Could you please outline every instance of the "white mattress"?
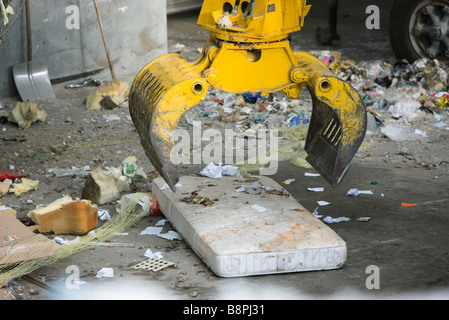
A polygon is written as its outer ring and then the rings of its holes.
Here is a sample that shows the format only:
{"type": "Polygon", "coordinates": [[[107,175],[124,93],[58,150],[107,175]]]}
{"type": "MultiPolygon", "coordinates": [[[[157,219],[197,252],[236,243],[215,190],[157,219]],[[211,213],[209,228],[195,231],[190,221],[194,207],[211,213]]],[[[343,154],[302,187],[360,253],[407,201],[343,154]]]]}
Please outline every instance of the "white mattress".
{"type": "Polygon", "coordinates": [[[156,198],[163,213],[182,237],[218,277],[232,277],[305,271],[334,269],[342,267],[346,261],[347,251],[345,241],[330,228],[303,207],[276,182],[265,176],[257,177],[258,181],[245,182],[245,178],[235,177],[225,177],[217,179],[185,176],[180,178],[180,185],[175,193],[170,190],[162,178],[153,179],[153,194],[156,198]],[[191,192],[198,190],[198,196],[211,199],[214,203],[210,206],[184,202],[183,198],[190,197],[191,192]],[[236,191],[241,185],[250,185],[256,183],[264,187],[259,195],[236,191]],[[288,195],[269,194],[266,189],[281,191],[288,195]]]}

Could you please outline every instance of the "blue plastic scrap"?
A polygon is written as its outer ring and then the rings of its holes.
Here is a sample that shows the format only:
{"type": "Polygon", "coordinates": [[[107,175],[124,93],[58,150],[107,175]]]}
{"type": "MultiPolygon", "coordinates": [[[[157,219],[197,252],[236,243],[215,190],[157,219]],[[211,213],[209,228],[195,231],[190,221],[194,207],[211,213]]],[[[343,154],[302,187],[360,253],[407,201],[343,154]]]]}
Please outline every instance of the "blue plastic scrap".
{"type": "Polygon", "coordinates": [[[253,104],[257,102],[258,99],[262,99],[262,96],[260,94],[256,93],[246,92],[248,93],[243,93],[242,95],[246,103],[247,102],[253,104]]]}

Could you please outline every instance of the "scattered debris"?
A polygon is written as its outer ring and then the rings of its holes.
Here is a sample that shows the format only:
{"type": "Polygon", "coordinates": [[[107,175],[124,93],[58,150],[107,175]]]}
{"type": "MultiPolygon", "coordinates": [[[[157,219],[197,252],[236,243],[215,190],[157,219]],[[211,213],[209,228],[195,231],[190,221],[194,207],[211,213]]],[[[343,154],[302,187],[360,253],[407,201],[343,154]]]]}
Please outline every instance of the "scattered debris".
{"type": "Polygon", "coordinates": [[[318,219],[322,218],[322,214],[321,216],[318,212],[318,208],[320,207],[315,208],[315,209],[312,214],[318,219]]]}
{"type": "Polygon", "coordinates": [[[197,297],[203,292],[199,291],[191,291],[193,292],[189,292],[189,296],[192,297],[197,297]]]}
{"type": "Polygon", "coordinates": [[[101,219],[99,220],[105,221],[110,220],[111,217],[109,211],[104,209],[98,209],[97,211],[98,219],[101,219]]]}
{"type": "Polygon", "coordinates": [[[166,233],[161,233],[157,234],[158,237],[166,239],[171,241],[172,240],[180,240],[181,242],[182,238],[181,235],[174,231],[170,230],[166,233]]]}
{"type": "Polygon", "coordinates": [[[115,121],[119,121],[121,120],[120,116],[116,115],[112,115],[112,114],[110,115],[104,115],[102,116],[103,118],[106,122],[115,121]]]}
{"type": "Polygon", "coordinates": [[[291,179],[288,179],[282,182],[284,184],[288,185],[295,181],[295,179],[293,178],[289,178],[291,179]]]}
{"type": "Polygon", "coordinates": [[[291,164],[292,164],[298,167],[303,168],[310,169],[313,167],[306,161],[305,156],[305,155],[294,158],[294,159],[291,160],[291,164]]]}
{"type": "Polygon", "coordinates": [[[416,207],[417,205],[417,203],[411,203],[401,202],[401,206],[404,207],[416,207]]]}
{"type": "Polygon", "coordinates": [[[132,266],[131,268],[136,269],[146,270],[150,271],[157,272],[171,266],[172,266],[176,265],[172,262],[160,259],[152,258],[132,266]]]}
{"type": "Polygon", "coordinates": [[[123,104],[126,100],[128,96],[129,92],[129,87],[128,83],[122,81],[114,80],[116,81],[107,82],[93,92],[87,97],[86,104],[87,109],[92,110],[108,109],[112,109],[117,107],[123,104]]]}
{"type": "Polygon", "coordinates": [[[53,168],[48,170],[48,172],[52,173],[57,177],[77,176],[79,176],[84,177],[88,175],[90,170],[90,166],[85,166],[82,168],[78,168],[74,166],[73,165],[71,169],[67,169],[53,168]]]}
{"type": "Polygon", "coordinates": [[[314,192],[323,192],[324,190],[324,188],[323,187],[319,187],[311,188],[310,187],[306,190],[314,192]]]}
{"type": "Polygon", "coordinates": [[[18,155],[21,157],[26,157],[31,158],[35,160],[43,160],[47,159],[50,155],[56,154],[60,154],[62,153],[57,147],[49,145],[44,146],[36,148],[36,149],[23,152],[18,155]]]}
{"type": "Polygon", "coordinates": [[[61,245],[72,245],[77,243],[80,239],[79,237],[74,238],[76,239],[71,240],[67,240],[61,237],[57,236],[56,235],[53,239],[53,243],[54,242],[61,245]]]}
{"type": "Polygon", "coordinates": [[[98,278],[110,278],[114,277],[114,275],[113,268],[103,267],[103,268],[99,270],[95,277],[98,278]]]}
{"type": "Polygon", "coordinates": [[[356,197],[361,194],[372,194],[374,193],[370,190],[358,190],[357,188],[354,188],[350,189],[347,193],[348,196],[352,196],[356,197]]]}
{"type": "Polygon", "coordinates": [[[147,228],[142,231],[141,231],[140,235],[158,235],[163,229],[163,227],[147,227],[147,228]]]}
{"type": "Polygon", "coordinates": [[[278,190],[272,189],[274,190],[266,190],[266,193],[274,195],[285,196],[285,197],[289,197],[290,195],[289,193],[282,189],[283,190],[278,190]]]}
{"type": "Polygon", "coordinates": [[[351,220],[347,217],[331,218],[333,217],[327,216],[322,221],[328,224],[343,222],[349,221],[351,220]]]}
{"type": "Polygon", "coordinates": [[[82,193],[82,198],[90,200],[97,204],[104,204],[119,199],[122,192],[129,192],[131,191],[129,182],[127,181],[127,177],[122,174],[119,169],[112,167],[108,167],[104,169],[101,167],[97,167],[97,168],[89,172],[82,193]]]}
{"type": "Polygon", "coordinates": [[[9,19],[8,14],[13,15],[14,15],[14,8],[10,5],[8,4],[5,8],[4,2],[3,4],[3,0],[0,4],[0,12],[2,16],[3,20],[4,27],[5,26],[9,23],[9,19]]]}
{"type": "Polygon", "coordinates": [[[261,193],[261,186],[258,184],[260,183],[255,183],[251,185],[243,185],[236,189],[235,191],[238,192],[245,192],[249,194],[257,194],[261,193]]]}
{"type": "Polygon", "coordinates": [[[0,197],[1,197],[7,193],[8,193],[9,190],[11,185],[12,185],[12,180],[8,179],[6,179],[1,182],[0,183],[0,197]]]}
{"type": "Polygon", "coordinates": [[[26,215],[39,226],[38,229],[40,233],[52,232],[56,235],[62,234],[83,235],[96,228],[98,221],[97,205],[90,202],[90,200],[74,200],[69,196],[63,196],[63,197],[53,202],[46,206],[40,205],[26,215]]]}
{"type": "Polygon", "coordinates": [[[372,218],[370,217],[360,217],[355,221],[362,222],[367,222],[372,218]]]}
{"type": "MultiPolygon", "coordinates": [[[[442,130],[448,126],[443,120],[447,117],[449,106],[447,81],[441,73],[444,67],[422,61],[412,65],[402,62],[393,65],[382,62],[372,65],[357,65],[354,61],[337,59],[333,56],[327,56],[324,60],[336,74],[350,82],[361,92],[371,117],[373,130],[379,128],[381,133],[389,139],[397,142],[429,143],[426,138],[432,135],[432,130],[442,130]],[[421,119],[432,119],[431,129],[424,128],[416,129],[421,119]],[[401,88],[407,88],[402,92],[393,92],[401,88]]],[[[294,143],[281,150],[280,159],[287,153],[291,158],[291,163],[298,167],[311,168],[302,154],[305,136],[299,134],[300,130],[306,131],[310,120],[311,110],[310,103],[295,102],[281,98],[275,94],[265,97],[252,93],[229,95],[212,91],[199,108],[200,116],[226,123],[232,123],[236,131],[247,133],[266,128],[286,129],[281,131],[281,140],[294,143]]],[[[136,165],[135,157],[129,157],[124,160],[119,168],[102,168],[93,174],[89,167],[65,169],[55,168],[47,171],[58,177],[77,176],[85,177],[90,175],[83,191],[83,197],[89,195],[93,203],[103,204],[118,199],[121,192],[129,192],[129,180],[142,181],[147,179],[145,172],[136,165]]],[[[114,88],[106,85],[92,94],[87,104],[88,109],[115,109],[126,100],[126,86],[116,83],[114,88]],[[114,95],[122,96],[119,100],[114,99],[114,95]]],[[[24,129],[29,128],[35,121],[45,121],[46,112],[36,106],[29,104],[11,111],[9,121],[18,123],[24,129]],[[34,114],[29,118],[27,113],[34,114]]],[[[0,196],[8,192],[12,192],[19,196],[25,191],[25,185],[32,180],[24,179],[28,177],[8,169],[10,176],[0,173],[0,196]],[[14,179],[23,179],[20,184],[14,179]]],[[[200,172],[205,176],[215,178],[227,175],[237,175],[237,167],[211,163],[200,172]]],[[[30,151],[18,152],[19,156],[42,160],[53,154],[60,154],[59,149],[50,145],[30,151]]],[[[267,193],[283,196],[291,196],[283,190],[264,189],[260,184],[240,185],[235,191],[251,194],[267,193]]],[[[182,240],[181,236],[172,230],[161,235],[163,223],[167,219],[162,219],[155,226],[146,229],[140,234],[152,234],[168,240],[182,240]]],[[[210,199],[199,196],[196,190],[183,200],[190,204],[199,204],[210,206],[219,199],[210,199]]],[[[0,254],[2,248],[24,238],[18,231],[6,233],[0,240],[0,254]]],[[[153,197],[149,196],[139,203],[151,215],[158,211],[158,206],[153,197]]],[[[397,157],[404,161],[414,153],[409,144],[402,144],[393,150],[404,157],[397,157]]],[[[357,196],[361,194],[374,194],[369,190],[359,190],[354,188],[348,191],[347,196],[357,196]]],[[[148,249],[145,255],[153,263],[163,255],[148,249]]],[[[97,219],[110,220],[109,211],[97,209],[97,219]]],[[[335,218],[327,217],[322,220],[327,223],[335,223],[351,220],[346,217],[335,218]]],[[[13,138],[2,138],[12,144],[25,142],[27,138],[22,136],[13,138]]],[[[53,241],[63,244],[75,243],[78,239],[68,241],[56,236],[53,241]]],[[[100,118],[107,121],[120,120],[119,116],[105,115],[100,118]]],[[[432,163],[416,162],[426,169],[435,168],[432,163]]],[[[415,207],[418,203],[409,203],[401,202],[402,207],[415,207]]],[[[359,217],[356,221],[369,222],[372,217],[359,217]]],[[[319,174],[306,172],[304,176],[318,178],[319,174]]],[[[257,205],[251,207],[263,213],[266,209],[257,205]]],[[[317,207],[312,215],[322,219],[317,207]]],[[[308,188],[309,191],[321,192],[324,188],[308,188]]],[[[117,203],[126,206],[126,195],[117,203]]],[[[321,206],[330,205],[325,201],[316,201],[321,206]]],[[[284,184],[291,184],[296,179],[287,179],[284,184]]],[[[34,181],[36,189],[31,186],[29,190],[37,190],[38,181],[34,181]]],[[[168,265],[156,268],[148,270],[158,271],[168,265]]],[[[4,223],[0,214],[0,230],[4,223]]],[[[200,292],[194,292],[191,296],[196,296],[200,292]]],[[[7,211],[0,208],[0,213],[7,211]]],[[[29,247],[29,254],[33,253],[29,247]]]]}
{"type": "Polygon", "coordinates": [[[158,221],[155,225],[156,226],[164,226],[168,221],[168,219],[162,219],[158,221]]]}
{"type": "Polygon", "coordinates": [[[122,173],[124,175],[133,179],[133,181],[143,181],[149,178],[147,176],[142,167],[137,165],[137,161],[136,156],[129,156],[123,160],[121,165],[119,169],[122,173]]]}
{"type": "Polygon", "coordinates": [[[20,173],[16,170],[3,170],[1,171],[0,172],[0,181],[2,181],[6,179],[14,180],[17,179],[25,178],[28,176],[26,175],[18,174],[20,173]]]}
{"type": "Polygon", "coordinates": [[[33,123],[38,121],[45,122],[47,115],[46,111],[40,109],[36,103],[30,102],[18,102],[13,110],[9,113],[8,117],[8,121],[12,122],[17,123],[20,128],[24,129],[28,129],[31,125],[33,123]]]}
{"type": "Polygon", "coordinates": [[[218,199],[217,198],[213,199],[211,199],[207,197],[203,197],[198,195],[198,191],[196,190],[191,192],[190,196],[182,198],[181,200],[189,204],[200,204],[206,206],[212,206],[214,203],[214,201],[218,201],[218,199]]]}
{"type": "Polygon", "coordinates": [[[321,175],[317,173],[311,173],[307,172],[303,175],[309,177],[318,177],[321,175]]]}
{"type": "Polygon", "coordinates": [[[161,252],[155,252],[153,253],[151,249],[147,249],[144,254],[145,257],[149,259],[162,259],[163,257],[161,252]]]}
{"type": "MultiPolygon", "coordinates": [[[[35,234],[21,222],[17,219],[15,210],[9,209],[0,210],[0,266],[5,266],[14,264],[29,260],[50,257],[53,253],[53,248],[52,241],[43,235],[39,234],[35,234]],[[32,241],[27,241],[27,239],[32,239],[32,241]]],[[[2,282],[0,280],[0,287],[2,286],[2,282]]]]}
{"type": "Polygon", "coordinates": [[[213,164],[215,163],[210,163],[199,173],[210,178],[220,178],[223,176],[233,176],[237,175],[238,167],[233,166],[229,165],[224,165],[224,167],[222,163],[220,163],[217,165],[213,164]]]}
{"type": "MultiPolygon", "coordinates": [[[[144,215],[144,216],[153,215],[160,215],[160,210],[158,206],[157,202],[154,197],[150,194],[140,194],[140,198],[137,202],[137,204],[141,209],[144,215]]],[[[120,214],[128,207],[132,205],[135,201],[135,194],[126,194],[120,198],[117,202],[116,212],[120,214]]]]}
{"type": "Polygon", "coordinates": [[[70,84],[65,86],[66,89],[82,88],[88,86],[101,86],[104,82],[103,80],[99,79],[91,79],[89,78],[78,84],[70,84]]]}
{"type": "Polygon", "coordinates": [[[37,190],[39,185],[39,181],[25,178],[22,178],[20,183],[13,183],[11,189],[10,187],[9,192],[13,193],[17,196],[19,196],[24,193],[34,190],[37,190]]]}
{"type": "Polygon", "coordinates": [[[412,141],[417,140],[421,138],[421,136],[413,131],[410,126],[404,126],[392,124],[389,124],[384,127],[381,130],[382,133],[389,138],[394,141],[412,141]]]}
{"type": "MultiPolygon", "coordinates": [[[[108,222],[83,236],[77,237],[74,241],[70,241],[69,245],[60,245],[50,240],[45,236],[41,234],[35,234],[11,213],[0,214],[0,239],[2,234],[5,234],[5,241],[9,232],[18,236],[19,240],[12,240],[6,243],[0,243],[0,264],[2,267],[0,274],[0,287],[14,279],[27,274],[33,270],[45,265],[81,251],[94,245],[103,245],[106,240],[113,235],[117,234],[134,225],[147,214],[151,206],[151,198],[148,194],[142,193],[133,193],[126,195],[127,200],[122,202],[120,206],[117,205],[117,211],[108,222]]],[[[114,245],[110,241],[109,246],[114,245]]],[[[62,238],[59,241],[64,242],[62,238]]]]}

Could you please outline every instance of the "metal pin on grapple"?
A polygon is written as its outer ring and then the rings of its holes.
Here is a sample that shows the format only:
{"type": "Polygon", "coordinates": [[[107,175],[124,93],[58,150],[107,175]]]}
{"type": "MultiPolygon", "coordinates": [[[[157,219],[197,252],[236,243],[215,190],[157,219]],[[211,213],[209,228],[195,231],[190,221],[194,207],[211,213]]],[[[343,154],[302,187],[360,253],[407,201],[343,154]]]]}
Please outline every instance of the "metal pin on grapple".
{"type": "Polygon", "coordinates": [[[139,72],[131,88],[129,105],[131,116],[139,134],[145,151],[155,168],[174,192],[178,177],[176,166],[170,157],[170,151],[174,144],[171,135],[184,113],[205,99],[209,85],[228,93],[261,92],[267,93],[281,91],[291,98],[297,98],[305,86],[312,96],[313,108],[305,148],[308,155],[307,160],[333,187],[337,187],[348,170],[350,162],[362,143],[366,130],[366,111],[360,96],[349,84],[333,75],[319,59],[302,52],[292,52],[287,38],[290,33],[300,30],[311,7],[305,0],[290,1],[282,0],[237,1],[233,4],[224,0],[204,0],[198,21],[199,26],[210,31],[210,37],[197,61],[187,62],[180,54],[169,54],[153,60],[139,72]],[[226,23],[222,23],[223,18],[227,18],[226,23]]]}

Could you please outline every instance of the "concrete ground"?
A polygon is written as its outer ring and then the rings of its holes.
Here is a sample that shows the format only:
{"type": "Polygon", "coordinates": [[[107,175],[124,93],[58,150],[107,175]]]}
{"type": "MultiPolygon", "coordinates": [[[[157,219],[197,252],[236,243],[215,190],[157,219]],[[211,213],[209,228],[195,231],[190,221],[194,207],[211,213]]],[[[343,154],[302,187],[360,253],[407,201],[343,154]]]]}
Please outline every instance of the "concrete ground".
{"type": "MultiPolygon", "coordinates": [[[[139,233],[148,226],[153,226],[164,216],[147,216],[127,231],[128,236],[116,236],[110,240],[127,245],[119,247],[98,247],[78,253],[36,270],[32,273],[57,288],[57,293],[35,285],[23,278],[10,286],[23,286],[26,299],[35,300],[60,299],[174,299],[197,300],[242,299],[391,299],[449,299],[449,266],[448,231],[449,209],[448,168],[443,166],[426,167],[417,165],[415,158],[397,155],[399,144],[374,134],[366,138],[375,146],[370,150],[362,150],[354,157],[352,168],[340,187],[334,191],[322,180],[304,179],[304,173],[311,170],[296,167],[287,162],[281,163],[278,172],[272,178],[279,183],[289,178],[296,178],[295,182],[284,187],[310,212],[316,209],[318,200],[326,200],[332,204],[318,209],[323,216],[349,217],[350,221],[328,225],[347,242],[348,253],[347,262],[341,269],[236,278],[221,278],[214,275],[184,241],[162,239],[155,236],[143,236],[139,233]],[[131,266],[146,259],[143,254],[148,249],[161,252],[165,260],[174,262],[175,266],[156,272],[133,270],[131,266]],[[72,274],[68,266],[75,266],[79,271],[80,280],[86,282],[77,289],[69,289],[65,282],[72,274]],[[103,267],[114,268],[114,278],[95,278],[96,273],[103,267]],[[370,190],[375,194],[349,197],[345,193],[351,188],[370,190]],[[378,287],[371,287],[373,270],[379,270],[378,287]],[[308,192],[307,187],[326,186],[324,193],[308,192]],[[402,207],[401,202],[417,203],[417,207],[402,207]],[[371,217],[368,222],[357,222],[358,217],[371,217]]],[[[16,169],[25,168],[33,177],[45,182],[40,190],[17,199],[12,194],[2,198],[3,204],[13,206],[22,215],[33,208],[34,204],[47,203],[65,193],[79,195],[85,181],[81,178],[46,178],[46,169],[54,167],[70,167],[75,160],[77,165],[118,165],[124,157],[135,153],[139,164],[149,171],[151,167],[141,148],[126,109],[108,110],[102,114],[118,114],[123,120],[118,124],[104,122],[101,114],[83,111],[83,99],[90,88],[68,92],[62,87],[57,87],[58,104],[47,105],[49,113],[54,110],[53,123],[61,125],[65,135],[71,135],[71,139],[57,137],[50,126],[38,124],[24,135],[29,141],[20,145],[10,142],[2,151],[4,164],[14,163],[16,169]],[[48,143],[76,145],[90,140],[105,142],[99,148],[60,155],[55,158],[39,161],[14,157],[12,151],[39,146],[39,134],[50,135],[48,143]],[[106,142],[114,140],[123,142],[115,144],[106,142]]],[[[348,1],[340,5],[340,23],[339,32],[342,38],[331,47],[320,47],[314,40],[314,28],[326,24],[327,1],[317,0],[302,32],[293,35],[293,49],[302,51],[323,50],[340,50],[343,56],[359,61],[393,58],[388,39],[388,1],[378,1],[382,19],[381,30],[369,31],[365,28],[365,5],[359,1],[348,1]]],[[[169,45],[174,51],[177,43],[185,45],[182,54],[193,59],[208,36],[206,31],[195,28],[197,11],[168,17],[169,45]]],[[[438,132],[433,143],[418,147],[416,143],[408,143],[407,147],[416,159],[431,159],[432,152],[437,149],[447,156],[446,132],[438,132]]],[[[8,124],[6,134],[14,136],[22,132],[8,124]]],[[[182,174],[194,174],[199,168],[191,167],[182,170],[182,174]]],[[[139,184],[139,191],[151,191],[149,184],[139,184]]],[[[114,205],[110,204],[104,207],[113,210],[114,205]]]]}

